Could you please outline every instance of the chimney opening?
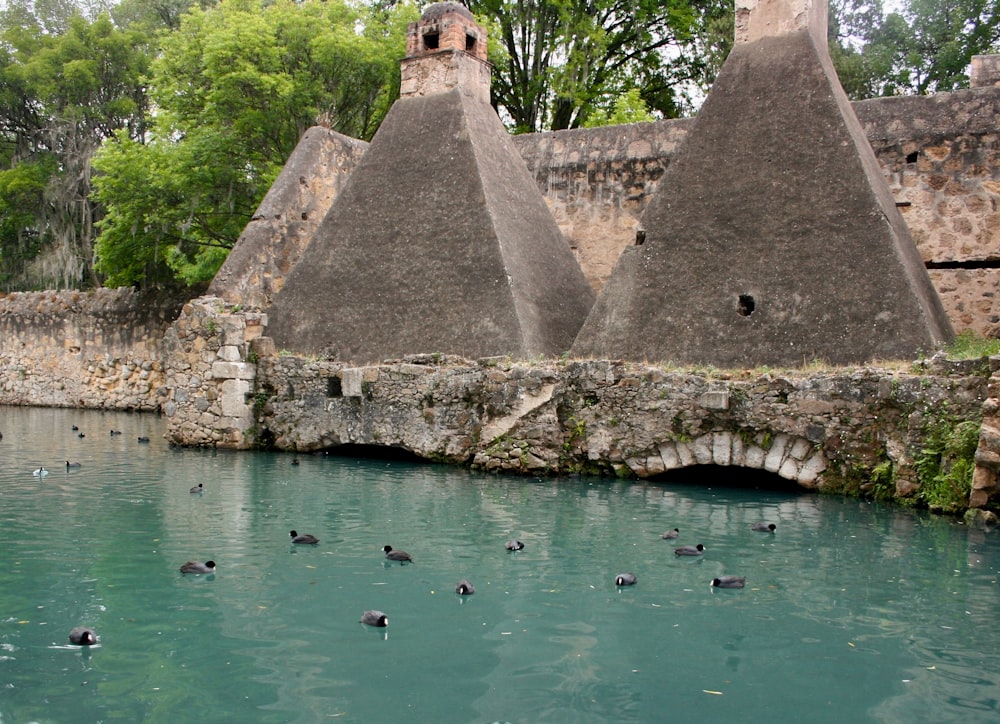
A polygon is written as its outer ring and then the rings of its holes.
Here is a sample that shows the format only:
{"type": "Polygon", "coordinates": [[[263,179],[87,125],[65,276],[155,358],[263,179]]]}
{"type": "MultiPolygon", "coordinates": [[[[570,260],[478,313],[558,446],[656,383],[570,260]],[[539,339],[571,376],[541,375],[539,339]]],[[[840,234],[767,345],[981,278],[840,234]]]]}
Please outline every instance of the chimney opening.
{"type": "Polygon", "coordinates": [[[428,50],[435,50],[439,48],[439,34],[436,32],[428,32],[423,35],[424,47],[428,50]]]}

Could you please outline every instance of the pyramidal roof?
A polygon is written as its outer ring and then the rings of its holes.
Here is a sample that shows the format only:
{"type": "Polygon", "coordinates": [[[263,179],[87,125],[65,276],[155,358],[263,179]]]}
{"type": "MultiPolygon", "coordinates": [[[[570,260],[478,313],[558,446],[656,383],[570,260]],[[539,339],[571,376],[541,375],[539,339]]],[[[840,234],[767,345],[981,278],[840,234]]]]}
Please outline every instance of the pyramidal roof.
{"type": "Polygon", "coordinates": [[[637,244],[624,251],[572,348],[573,355],[726,366],[797,365],[815,360],[846,364],[911,356],[951,339],[951,326],[826,52],[826,0],[737,0],[737,40],[679,153],[665,173],[642,218],[637,244]]]}
{"type": "Polygon", "coordinates": [[[354,363],[370,363],[414,353],[447,353],[473,358],[498,355],[525,357],[567,351],[593,303],[593,293],[527,169],[498,118],[481,86],[468,86],[465,79],[483,77],[469,63],[484,63],[485,53],[472,19],[431,6],[436,12],[417,26],[432,45],[407,54],[422,61],[402,75],[407,95],[397,100],[269,309],[268,333],[278,348],[305,354],[323,354],[354,363]],[[455,36],[462,49],[440,48],[452,33],[446,25],[457,18],[461,32],[455,36]]]}

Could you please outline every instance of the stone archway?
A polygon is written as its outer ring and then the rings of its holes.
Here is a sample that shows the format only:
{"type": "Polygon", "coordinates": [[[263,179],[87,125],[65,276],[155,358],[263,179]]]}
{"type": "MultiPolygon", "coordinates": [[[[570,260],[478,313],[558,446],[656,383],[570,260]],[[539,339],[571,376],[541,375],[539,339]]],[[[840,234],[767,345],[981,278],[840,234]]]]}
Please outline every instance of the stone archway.
{"type": "Polygon", "coordinates": [[[643,479],[672,470],[697,465],[735,466],[765,470],[809,489],[816,488],[819,476],[827,467],[826,455],[814,443],[802,437],[781,433],[739,431],[741,432],[717,431],[702,435],[689,441],[675,440],[659,444],[658,453],[642,458],[631,458],[625,462],[634,473],[643,479]]]}

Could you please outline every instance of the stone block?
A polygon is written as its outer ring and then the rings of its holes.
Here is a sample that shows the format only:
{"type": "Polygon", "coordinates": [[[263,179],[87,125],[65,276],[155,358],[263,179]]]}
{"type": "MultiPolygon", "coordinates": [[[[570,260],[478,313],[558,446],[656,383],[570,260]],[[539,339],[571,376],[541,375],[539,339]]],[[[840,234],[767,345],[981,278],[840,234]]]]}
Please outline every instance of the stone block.
{"type": "Polygon", "coordinates": [[[713,460],[713,441],[711,435],[703,435],[692,442],[691,447],[697,464],[702,465],[712,464],[713,460]]]}
{"type": "Polygon", "coordinates": [[[696,464],[696,459],[691,447],[688,443],[677,441],[675,445],[679,461],[681,462],[680,467],[687,467],[696,464]]]}
{"type": "Polygon", "coordinates": [[[363,372],[365,368],[346,368],[340,371],[341,385],[341,392],[344,397],[361,397],[362,393],[362,384],[364,380],[363,372]]]}
{"type": "Polygon", "coordinates": [[[232,379],[251,380],[255,378],[256,374],[256,366],[251,364],[235,362],[216,361],[212,364],[211,373],[213,379],[232,379]]]}
{"type": "Polygon", "coordinates": [[[782,433],[775,436],[771,446],[767,453],[764,462],[764,469],[768,471],[777,473],[786,455],[789,439],[788,435],[782,433]]]}
{"type": "Polygon", "coordinates": [[[715,464],[726,466],[731,465],[732,443],[733,435],[728,432],[718,432],[713,435],[712,446],[712,460],[715,464]]]}
{"type": "Polygon", "coordinates": [[[730,396],[728,390],[721,390],[719,391],[709,391],[702,394],[699,399],[699,405],[705,409],[718,410],[728,410],[730,406],[730,396]]]}
{"type": "Polygon", "coordinates": [[[249,407],[246,401],[246,397],[250,390],[250,386],[247,381],[238,379],[229,379],[222,383],[221,388],[221,393],[220,407],[223,416],[230,417],[237,417],[245,414],[249,407]]]}
{"type": "Polygon", "coordinates": [[[665,470],[672,470],[681,467],[680,462],[675,445],[672,443],[666,443],[668,444],[661,445],[659,449],[661,459],[665,470]]]}
{"type": "Polygon", "coordinates": [[[224,361],[231,362],[238,362],[242,361],[242,357],[240,353],[240,349],[235,345],[222,345],[217,354],[218,358],[224,361]]]}

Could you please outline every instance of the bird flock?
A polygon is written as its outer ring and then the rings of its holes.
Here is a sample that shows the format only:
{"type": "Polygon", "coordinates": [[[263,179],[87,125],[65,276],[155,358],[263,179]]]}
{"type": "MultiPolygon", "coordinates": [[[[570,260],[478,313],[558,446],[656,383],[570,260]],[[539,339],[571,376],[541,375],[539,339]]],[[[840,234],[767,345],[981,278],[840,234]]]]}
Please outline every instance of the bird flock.
{"type": "MultiPolygon", "coordinates": [[[[216,573],[217,565],[213,560],[184,562],[179,568],[181,575],[209,575],[216,573]]],[[[98,643],[99,638],[93,629],[78,625],[69,632],[69,641],[76,646],[91,646],[98,643]]],[[[746,584],[745,576],[727,575],[718,576],[710,581],[710,587],[722,589],[743,589],[746,584]]],[[[387,627],[389,623],[388,615],[381,610],[372,609],[363,612],[359,622],[372,627],[387,627]]],[[[410,554],[386,544],[381,548],[386,560],[404,565],[413,564],[414,560],[410,554]]],[[[694,557],[703,555],[707,548],[701,543],[682,545],[674,548],[674,554],[679,557],[694,557]]],[[[293,528],[289,533],[291,544],[314,546],[320,543],[320,539],[309,533],[300,533],[293,528]]],[[[639,581],[633,572],[624,572],[615,576],[614,583],[617,587],[634,586],[639,581]]],[[[455,593],[460,596],[474,595],[476,589],[472,582],[463,578],[455,586],[455,593]]],[[[750,526],[751,531],[774,534],[776,530],[775,523],[759,522],[750,526]]],[[[525,545],[520,539],[509,539],[503,545],[508,554],[524,550],[525,545]]],[[[661,538],[665,540],[678,540],[681,531],[676,527],[663,533],[661,538]]],[[[190,488],[190,494],[200,496],[206,489],[202,482],[190,488]]],[[[49,471],[43,465],[33,471],[33,475],[40,478],[48,475],[49,471]]],[[[82,466],[79,462],[65,460],[66,470],[82,466]]],[[[148,437],[138,435],[137,442],[141,444],[150,442],[148,437]]],[[[81,439],[86,435],[75,425],[71,427],[81,439]]],[[[122,435],[120,431],[111,429],[110,436],[122,435]]],[[[299,460],[295,459],[291,463],[296,466],[299,460]]]]}

